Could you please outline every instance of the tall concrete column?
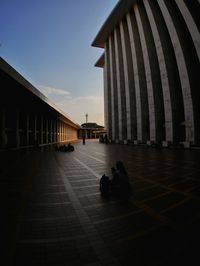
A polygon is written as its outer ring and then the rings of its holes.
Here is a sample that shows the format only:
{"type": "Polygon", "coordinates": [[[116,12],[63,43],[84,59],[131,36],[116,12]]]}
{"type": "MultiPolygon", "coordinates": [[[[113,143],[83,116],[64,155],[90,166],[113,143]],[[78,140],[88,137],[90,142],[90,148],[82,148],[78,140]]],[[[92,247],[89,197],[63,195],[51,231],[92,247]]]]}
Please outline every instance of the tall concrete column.
{"type": "Polygon", "coordinates": [[[117,91],[117,97],[118,113],[119,139],[120,141],[127,140],[127,130],[126,111],[125,92],[124,77],[124,73],[122,55],[122,48],[119,28],[117,26],[114,31],[114,46],[115,50],[116,66],[116,71],[117,91]]]}
{"type": "Polygon", "coordinates": [[[200,61],[200,33],[195,23],[193,18],[190,13],[187,7],[184,2],[185,1],[175,0],[176,3],[181,13],[189,31],[194,44],[195,48],[199,61],[200,61]]]}
{"type": "Polygon", "coordinates": [[[29,114],[30,113],[26,113],[26,119],[25,117],[26,121],[26,128],[22,129],[25,130],[26,138],[26,146],[29,146],[29,126],[30,122],[29,119],[30,121],[29,114]]]}
{"type": "Polygon", "coordinates": [[[17,150],[20,146],[20,142],[19,127],[19,111],[17,108],[16,113],[15,128],[14,127],[15,135],[15,148],[17,148],[17,150]]]}
{"type": "Polygon", "coordinates": [[[133,65],[134,81],[135,89],[136,103],[136,107],[137,125],[137,140],[142,141],[143,138],[142,133],[142,118],[141,103],[140,90],[139,75],[138,68],[138,64],[137,60],[135,42],[133,32],[133,30],[130,13],[129,12],[126,16],[129,34],[131,47],[131,54],[133,65]]]}
{"type": "Polygon", "coordinates": [[[62,142],[62,123],[63,122],[59,121],[59,142],[62,142]]]}
{"type": "Polygon", "coordinates": [[[144,63],[146,79],[147,90],[148,96],[149,119],[150,137],[149,141],[155,141],[156,139],[156,132],[155,113],[155,107],[153,91],[153,87],[151,75],[151,70],[150,65],[148,52],[147,45],[145,37],[145,35],[138,7],[137,5],[134,5],[134,9],[140,37],[141,41],[142,52],[144,63]]]}
{"type": "Polygon", "coordinates": [[[65,123],[63,121],[63,141],[65,141],[65,123]]]}
{"type": "Polygon", "coordinates": [[[137,119],[131,119],[131,116],[135,116],[133,117],[135,118],[136,109],[134,108],[132,115],[131,112],[131,103],[135,108],[135,96],[133,100],[133,98],[131,94],[131,85],[132,87],[134,82],[133,75],[133,68],[132,61],[130,56],[131,52],[130,50],[128,37],[128,33],[125,28],[124,22],[122,20],[120,23],[120,32],[122,48],[123,69],[124,73],[125,96],[126,98],[126,114],[127,134],[127,140],[131,140],[134,139],[134,131],[132,137],[132,129],[135,125],[131,122],[137,119]],[[133,101],[130,103],[131,99],[133,101]]]}
{"type": "Polygon", "coordinates": [[[53,141],[54,143],[57,142],[57,133],[56,124],[56,120],[53,120],[54,127],[52,128],[54,129],[53,132],[53,141]]]}
{"type": "Polygon", "coordinates": [[[29,126],[30,120],[29,113],[26,113],[26,128],[24,129],[26,134],[26,146],[29,146],[29,126]]]}
{"type": "Polygon", "coordinates": [[[44,120],[43,115],[41,115],[40,120],[40,140],[41,146],[43,143],[43,136],[44,124],[44,120]]]}
{"type": "Polygon", "coordinates": [[[105,44],[105,57],[104,74],[105,74],[104,79],[104,105],[105,105],[104,109],[106,113],[105,114],[105,127],[107,131],[110,140],[111,138],[112,140],[112,107],[111,100],[112,102],[111,93],[111,84],[110,65],[110,59],[109,44],[109,40],[107,40],[105,44]]]}
{"type": "Polygon", "coordinates": [[[49,135],[48,128],[48,117],[46,117],[45,120],[45,137],[46,141],[45,139],[46,144],[48,144],[48,133],[49,135]]]}
{"type": "Polygon", "coordinates": [[[0,148],[4,149],[5,148],[6,148],[7,141],[6,130],[5,125],[6,119],[5,110],[6,109],[2,108],[0,114],[0,135],[1,133],[0,140],[0,148]]]}
{"type": "Polygon", "coordinates": [[[194,120],[193,107],[191,95],[191,90],[189,78],[185,60],[183,52],[176,29],[167,7],[164,1],[162,0],[157,0],[164,19],[171,39],[174,50],[177,66],[178,68],[181,85],[183,98],[184,109],[185,121],[185,131],[186,135],[185,142],[185,146],[189,146],[190,142],[194,142],[194,120]]]}
{"type": "Polygon", "coordinates": [[[60,140],[60,123],[58,119],[57,122],[57,127],[56,125],[57,131],[57,141],[59,144],[60,140]]]}
{"type": "Polygon", "coordinates": [[[65,137],[65,141],[67,141],[67,125],[65,123],[64,127],[65,125],[65,131],[64,133],[65,137]]]}
{"type": "Polygon", "coordinates": [[[166,146],[168,142],[172,142],[173,140],[173,131],[172,116],[172,112],[171,99],[170,92],[169,83],[165,59],[161,42],[157,27],[155,21],[150,5],[148,0],[144,0],[143,2],[144,4],[151,28],[155,44],[158,61],[160,73],[162,87],[164,102],[165,125],[165,135],[164,146],[166,146]]]}
{"type": "Polygon", "coordinates": [[[109,52],[110,70],[110,76],[111,80],[110,84],[111,94],[111,105],[112,123],[112,140],[115,140],[116,136],[115,127],[116,122],[115,115],[115,97],[114,92],[115,80],[115,76],[116,76],[114,72],[114,59],[113,50],[112,39],[110,35],[109,40],[109,52]]]}
{"type": "Polygon", "coordinates": [[[65,123],[63,121],[63,141],[65,141],[65,123]]]}
{"type": "Polygon", "coordinates": [[[110,132],[111,129],[110,126],[109,111],[110,113],[109,103],[110,99],[108,91],[109,77],[109,69],[108,55],[109,51],[108,50],[109,48],[107,43],[106,42],[105,49],[105,62],[103,70],[104,86],[104,121],[105,127],[107,130],[107,132],[110,132]]]}
{"type": "Polygon", "coordinates": [[[53,132],[52,119],[50,121],[50,143],[54,142],[52,141],[53,139],[53,132]]]}
{"type": "Polygon", "coordinates": [[[34,130],[33,135],[34,139],[34,143],[38,143],[37,129],[37,116],[35,113],[33,120],[34,118],[34,125],[33,132],[34,130]]]}

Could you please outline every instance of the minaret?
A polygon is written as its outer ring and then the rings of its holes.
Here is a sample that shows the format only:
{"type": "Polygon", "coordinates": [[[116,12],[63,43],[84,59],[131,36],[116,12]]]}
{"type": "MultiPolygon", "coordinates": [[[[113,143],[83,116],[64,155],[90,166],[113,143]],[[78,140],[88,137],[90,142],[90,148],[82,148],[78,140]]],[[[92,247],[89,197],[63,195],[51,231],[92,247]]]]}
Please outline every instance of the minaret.
{"type": "Polygon", "coordinates": [[[86,112],[86,123],[88,123],[88,114],[86,112]]]}

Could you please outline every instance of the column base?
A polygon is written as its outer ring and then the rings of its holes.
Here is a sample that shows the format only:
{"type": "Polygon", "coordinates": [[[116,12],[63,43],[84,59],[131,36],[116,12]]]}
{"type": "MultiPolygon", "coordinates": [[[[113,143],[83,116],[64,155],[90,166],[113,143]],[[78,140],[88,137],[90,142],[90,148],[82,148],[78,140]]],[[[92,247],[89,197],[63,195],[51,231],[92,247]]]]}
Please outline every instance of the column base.
{"type": "Polygon", "coordinates": [[[169,147],[171,145],[171,141],[162,141],[162,146],[165,147],[169,147]]]}
{"type": "Polygon", "coordinates": [[[148,140],[146,143],[148,146],[151,146],[155,144],[155,141],[148,140]]]}
{"type": "Polygon", "coordinates": [[[180,143],[184,145],[182,146],[185,148],[190,148],[191,146],[191,142],[190,141],[187,141],[180,143]]]}

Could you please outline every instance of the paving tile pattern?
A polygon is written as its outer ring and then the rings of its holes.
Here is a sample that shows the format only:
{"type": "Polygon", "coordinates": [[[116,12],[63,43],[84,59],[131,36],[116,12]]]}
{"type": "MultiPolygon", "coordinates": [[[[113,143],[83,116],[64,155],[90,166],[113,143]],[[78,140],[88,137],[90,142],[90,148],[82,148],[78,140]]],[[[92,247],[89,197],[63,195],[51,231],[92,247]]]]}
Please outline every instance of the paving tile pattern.
{"type": "Polygon", "coordinates": [[[38,151],[2,152],[0,169],[1,209],[2,224],[1,228],[2,256],[2,261],[6,261],[6,266],[27,265],[27,266],[50,265],[60,266],[77,265],[95,266],[102,265],[146,265],[195,265],[200,251],[199,239],[200,238],[200,150],[166,149],[151,148],[143,146],[109,145],[101,144],[96,141],[87,141],[85,146],[80,142],[75,144],[75,151],[71,153],[64,153],[51,150],[38,151]],[[130,198],[122,200],[112,198],[106,199],[101,196],[99,190],[99,180],[103,173],[111,174],[110,168],[115,165],[117,160],[123,160],[131,181],[132,194],[130,198]]]}

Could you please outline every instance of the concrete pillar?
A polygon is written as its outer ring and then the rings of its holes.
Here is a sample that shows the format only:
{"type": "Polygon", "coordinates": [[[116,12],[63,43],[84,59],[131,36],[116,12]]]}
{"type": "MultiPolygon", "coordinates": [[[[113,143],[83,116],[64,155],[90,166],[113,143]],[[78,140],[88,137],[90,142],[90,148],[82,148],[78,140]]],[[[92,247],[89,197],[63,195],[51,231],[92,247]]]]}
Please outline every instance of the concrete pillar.
{"type": "Polygon", "coordinates": [[[118,115],[118,124],[119,136],[119,140],[122,141],[127,138],[127,130],[126,111],[125,93],[124,82],[124,73],[122,55],[122,51],[120,35],[120,32],[117,26],[114,31],[114,43],[115,53],[116,63],[116,67],[117,95],[118,115]]]}
{"type": "Polygon", "coordinates": [[[54,142],[57,142],[57,122],[58,121],[54,120],[54,142]]]}
{"type": "Polygon", "coordinates": [[[200,33],[195,23],[193,18],[190,13],[187,7],[184,2],[185,1],[175,0],[176,3],[181,13],[189,31],[194,44],[195,48],[199,61],[200,61],[200,33]]]}
{"type": "Polygon", "coordinates": [[[46,117],[45,120],[45,142],[47,145],[49,141],[48,140],[48,133],[49,135],[48,128],[48,117],[46,117]]]}
{"type": "Polygon", "coordinates": [[[139,32],[141,42],[142,52],[144,63],[145,72],[147,89],[148,98],[149,118],[150,137],[149,141],[155,141],[156,139],[156,132],[155,113],[155,107],[153,91],[153,87],[151,75],[151,70],[150,65],[148,52],[147,45],[145,37],[145,35],[138,7],[137,5],[134,5],[134,9],[136,17],[137,24],[139,32]]]}
{"type": "Polygon", "coordinates": [[[110,70],[110,80],[111,98],[111,105],[112,123],[112,140],[115,140],[116,137],[115,126],[117,122],[116,120],[115,99],[114,86],[115,88],[116,79],[115,81],[116,73],[113,71],[115,71],[114,58],[113,44],[111,36],[109,38],[109,52],[110,70]]]}
{"type": "Polygon", "coordinates": [[[133,29],[131,19],[130,13],[127,13],[126,17],[127,21],[128,28],[130,40],[131,48],[131,55],[133,64],[134,82],[135,88],[136,106],[137,125],[137,140],[135,140],[135,143],[137,143],[137,141],[142,141],[143,138],[142,133],[142,115],[141,106],[140,87],[139,78],[138,65],[136,53],[135,41],[133,33],[133,29]]]}
{"type": "Polygon", "coordinates": [[[24,129],[26,134],[26,146],[29,146],[29,124],[30,120],[29,113],[26,113],[26,128],[24,129]]]}
{"type": "Polygon", "coordinates": [[[60,140],[60,123],[58,119],[57,121],[57,141],[59,144],[60,140]]]}
{"type": "Polygon", "coordinates": [[[135,95],[135,91],[130,87],[134,87],[134,77],[132,59],[130,56],[131,52],[130,44],[129,40],[127,24],[125,24],[122,20],[120,23],[120,32],[122,48],[123,69],[124,73],[124,84],[125,88],[126,106],[126,114],[127,134],[127,140],[131,140],[135,139],[136,135],[136,133],[134,129],[136,126],[136,110],[135,95]],[[131,107],[132,105],[132,109],[131,111],[131,107]]]}
{"type": "Polygon", "coordinates": [[[37,116],[35,113],[34,118],[34,125],[33,132],[34,130],[33,135],[34,139],[34,143],[38,143],[37,129],[37,116]]]}
{"type": "Polygon", "coordinates": [[[0,138],[0,148],[2,149],[6,148],[7,142],[6,130],[5,125],[6,117],[5,113],[5,109],[3,109],[5,108],[1,109],[0,116],[0,135],[1,133],[0,138]]]}
{"type": "Polygon", "coordinates": [[[68,138],[68,127],[65,123],[65,139],[67,142],[68,138]]]}
{"type": "Polygon", "coordinates": [[[44,120],[43,115],[41,115],[40,122],[40,140],[41,146],[43,143],[43,136],[44,124],[44,120]]]}
{"type": "Polygon", "coordinates": [[[63,138],[63,125],[61,120],[60,122],[60,142],[62,142],[63,138]]]}
{"type": "Polygon", "coordinates": [[[50,143],[54,142],[53,141],[53,132],[52,119],[50,121],[50,143]]]}
{"type": "Polygon", "coordinates": [[[183,52],[176,29],[167,7],[164,1],[162,0],[157,0],[164,19],[169,33],[174,50],[177,66],[178,68],[181,85],[183,98],[184,109],[185,121],[185,134],[186,132],[185,145],[187,146],[189,142],[194,142],[194,118],[192,101],[191,94],[190,82],[189,80],[188,73],[184,56],[183,52]]]}
{"type": "Polygon", "coordinates": [[[158,61],[160,73],[164,103],[165,126],[165,140],[162,140],[168,143],[173,141],[173,132],[172,115],[172,111],[171,100],[169,84],[168,76],[163,50],[160,38],[158,31],[152,11],[148,1],[144,0],[143,2],[144,4],[151,28],[154,40],[158,61]]]}
{"type": "Polygon", "coordinates": [[[17,150],[20,146],[20,142],[19,127],[19,111],[17,108],[16,113],[15,128],[14,127],[15,135],[15,148],[17,148],[17,150]]]}
{"type": "Polygon", "coordinates": [[[109,77],[109,70],[108,53],[109,53],[108,49],[108,45],[106,43],[105,52],[105,64],[103,69],[104,87],[104,118],[105,128],[106,126],[108,133],[110,130],[110,126],[109,111],[110,113],[109,103],[110,99],[108,91],[109,77]]]}

